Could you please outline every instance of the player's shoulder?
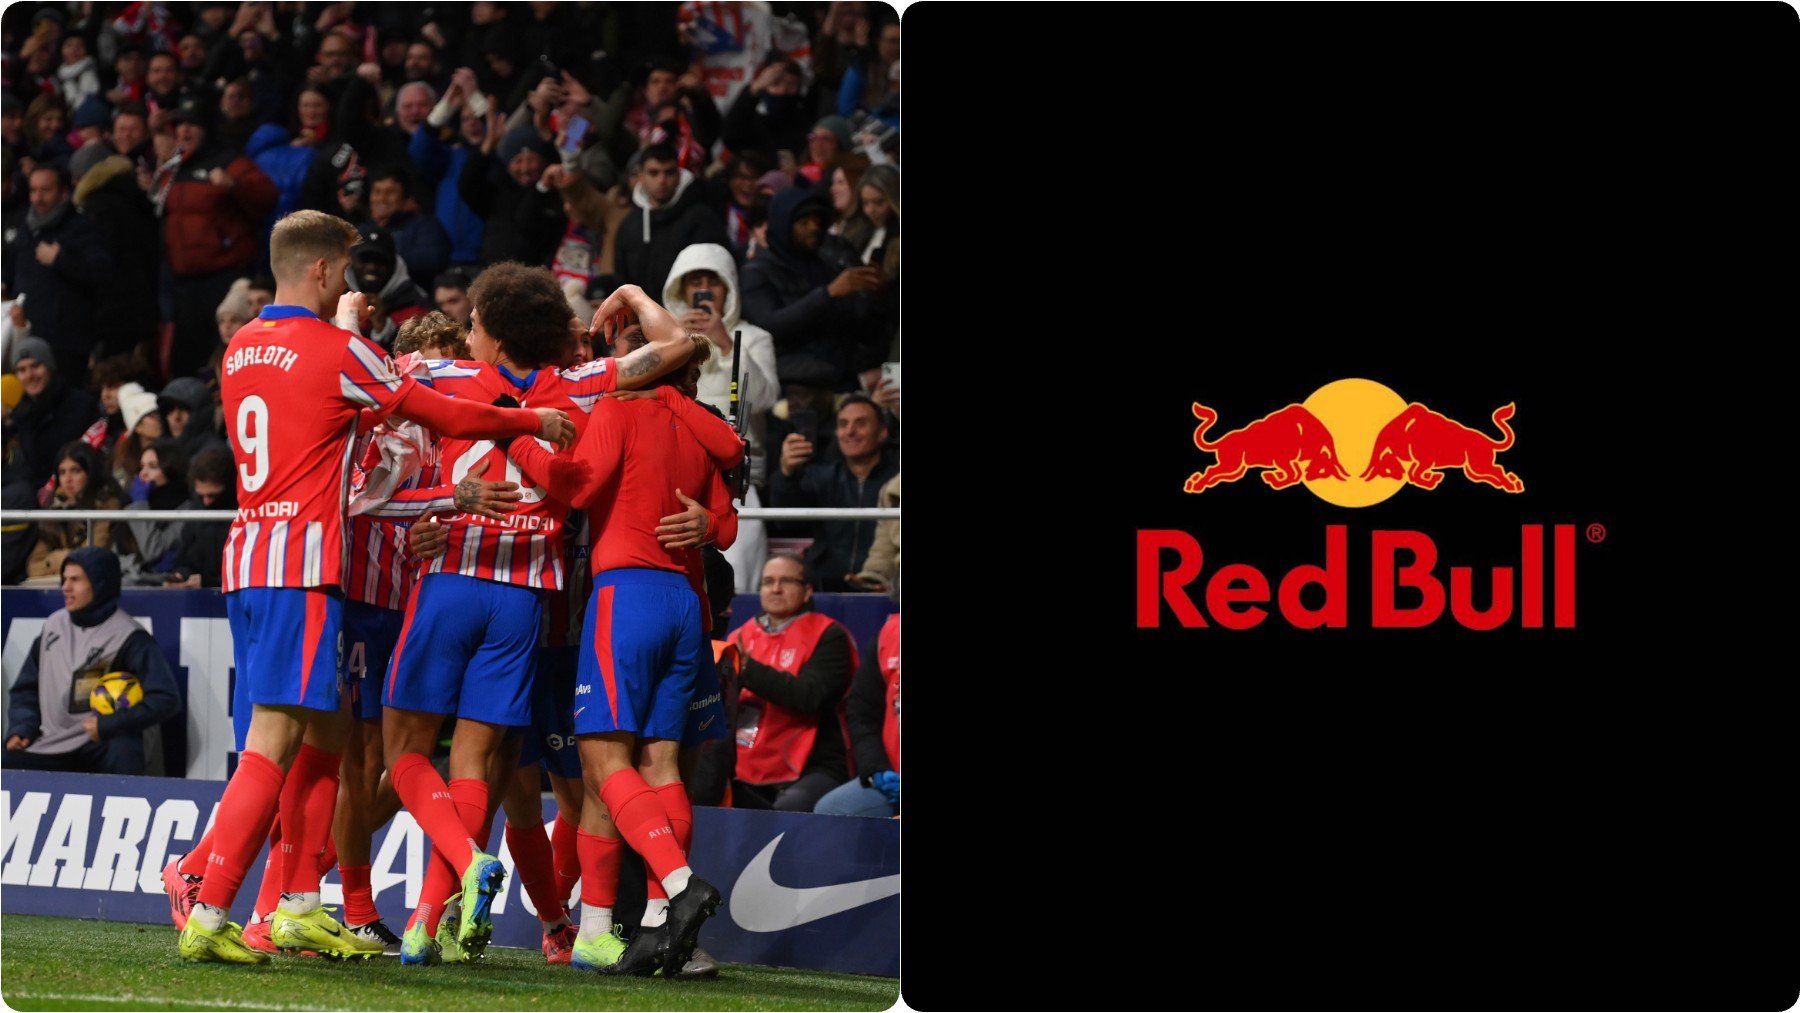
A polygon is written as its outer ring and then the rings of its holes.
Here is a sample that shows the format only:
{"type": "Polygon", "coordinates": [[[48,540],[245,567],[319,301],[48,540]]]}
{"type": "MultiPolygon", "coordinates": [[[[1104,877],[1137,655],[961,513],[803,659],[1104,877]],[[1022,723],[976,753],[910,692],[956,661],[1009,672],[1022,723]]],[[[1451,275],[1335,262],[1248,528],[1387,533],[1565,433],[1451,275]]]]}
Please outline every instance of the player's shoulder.
{"type": "Polygon", "coordinates": [[[592,361],[556,371],[555,375],[567,381],[578,382],[610,372],[613,359],[609,357],[603,357],[592,361]]]}
{"type": "Polygon", "coordinates": [[[477,383],[491,371],[491,367],[486,363],[475,360],[459,360],[438,359],[424,361],[436,386],[442,390],[454,390],[457,386],[477,383]]]}

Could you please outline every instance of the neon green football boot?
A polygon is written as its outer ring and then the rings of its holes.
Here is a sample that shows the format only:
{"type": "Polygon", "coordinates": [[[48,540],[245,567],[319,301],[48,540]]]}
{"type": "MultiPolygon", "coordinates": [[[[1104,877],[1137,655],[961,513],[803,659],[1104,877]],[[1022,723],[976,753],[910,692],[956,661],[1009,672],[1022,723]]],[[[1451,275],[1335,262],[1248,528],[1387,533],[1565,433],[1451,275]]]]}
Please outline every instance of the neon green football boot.
{"type": "Polygon", "coordinates": [[[314,951],[327,957],[340,958],[360,957],[365,959],[382,954],[383,948],[378,942],[366,939],[348,930],[329,913],[330,909],[320,906],[305,914],[295,914],[284,906],[277,906],[269,939],[280,949],[314,951]]]}
{"type": "Polygon", "coordinates": [[[400,962],[404,965],[429,965],[441,963],[441,951],[438,941],[427,934],[422,923],[415,923],[407,928],[402,940],[400,962]]]}
{"type": "Polygon", "coordinates": [[[207,930],[198,918],[190,916],[178,939],[178,955],[187,960],[243,964],[262,964],[271,960],[268,955],[249,948],[243,941],[241,925],[227,921],[219,930],[207,930]]]}

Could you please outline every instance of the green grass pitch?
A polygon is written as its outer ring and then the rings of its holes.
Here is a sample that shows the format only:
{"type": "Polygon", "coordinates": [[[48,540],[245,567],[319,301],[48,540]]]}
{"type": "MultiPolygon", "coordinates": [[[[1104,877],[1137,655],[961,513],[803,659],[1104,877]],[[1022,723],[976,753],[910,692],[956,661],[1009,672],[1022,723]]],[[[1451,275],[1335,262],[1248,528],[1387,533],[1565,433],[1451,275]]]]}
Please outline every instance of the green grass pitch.
{"type": "Polygon", "coordinates": [[[886,1010],[898,999],[897,979],[726,964],[715,980],[616,979],[546,965],[537,951],[493,947],[479,963],[403,968],[395,957],[341,963],[317,958],[278,957],[263,967],[190,963],[176,957],[176,933],[167,926],[7,914],[0,918],[0,994],[18,1010],[193,1009],[340,1010],[886,1010]]]}

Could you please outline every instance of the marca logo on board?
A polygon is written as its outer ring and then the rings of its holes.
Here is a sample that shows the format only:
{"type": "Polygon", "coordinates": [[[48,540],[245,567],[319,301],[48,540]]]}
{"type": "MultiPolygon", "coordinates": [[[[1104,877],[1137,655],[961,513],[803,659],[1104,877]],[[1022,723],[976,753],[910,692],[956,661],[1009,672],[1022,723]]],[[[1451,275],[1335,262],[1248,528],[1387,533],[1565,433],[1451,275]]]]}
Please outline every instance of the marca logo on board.
{"type": "MultiPolygon", "coordinates": [[[[1497,456],[1515,447],[1517,403],[1509,401],[1492,410],[1485,427],[1471,427],[1370,379],[1348,378],[1326,384],[1300,400],[1220,434],[1220,412],[1196,400],[1194,445],[1215,459],[1187,477],[1182,489],[1214,503],[1225,487],[1256,471],[1271,490],[1302,486],[1326,503],[1349,508],[1374,507],[1406,489],[1434,491],[1452,474],[1505,495],[1523,495],[1526,482],[1497,456]]],[[[1493,630],[1515,620],[1522,629],[1576,626],[1575,525],[1521,524],[1517,565],[1493,566],[1484,582],[1470,566],[1450,566],[1448,582],[1438,574],[1438,545],[1430,534],[1413,530],[1369,531],[1367,575],[1366,625],[1377,629],[1432,626],[1448,612],[1455,623],[1470,630],[1493,630]]],[[[1207,560],[1199,537],[1179,530],[1140,530],[1137,534],[1136,613],[1139,628],[1159,628],[1171,614],[1182,627],[1249,629],[1276,615],[1296,629],[1352,626],[1348,525],[1326,525],[1324,565],[1305,564],[1273,578],[1248,562],[1216,566],[1202,588],[1197,586],[1207,560]]],[[[1605,529],[1592,524],[1588,540],[1601,541],[1605,529]]]]}

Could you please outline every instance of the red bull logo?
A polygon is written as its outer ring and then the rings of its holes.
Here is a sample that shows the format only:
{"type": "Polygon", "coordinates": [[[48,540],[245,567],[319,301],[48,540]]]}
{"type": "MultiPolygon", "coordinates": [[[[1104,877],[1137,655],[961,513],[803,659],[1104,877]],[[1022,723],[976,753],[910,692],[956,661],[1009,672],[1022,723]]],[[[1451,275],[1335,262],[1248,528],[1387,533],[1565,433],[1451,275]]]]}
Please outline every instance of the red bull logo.
{"type": "Polygon", "coordinates": [[[1516,436],[1509,422],[1517,410],[1511,402],[1495,410],[1490,417],[1498,438],[1463,424],[1420,403],[1407,401],[1383,384],[1352,377],[1324,385],[1301,403],[1291,404],[1213,439],[1208,439],[1220,419],[1217,411],[1196,401],[1191,408],[1200,423],[1193,436],[1197,449],[1217,455],[1214,463],[1190,475],[1183,491],[1197,494],[1261,468],[1263,481],[1273,490],[1300,484],[1326,501],[1350,508],[1380,503],[1408,485],[1428,490],[1437,488],[1448,471],[1461,471],[1467,479],[1511,493],[1523,492],[1524,482],[1499,464],[1496,455],[1513,447],[1516,436]]]}

